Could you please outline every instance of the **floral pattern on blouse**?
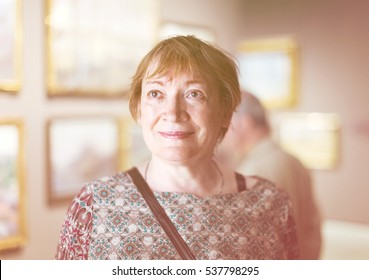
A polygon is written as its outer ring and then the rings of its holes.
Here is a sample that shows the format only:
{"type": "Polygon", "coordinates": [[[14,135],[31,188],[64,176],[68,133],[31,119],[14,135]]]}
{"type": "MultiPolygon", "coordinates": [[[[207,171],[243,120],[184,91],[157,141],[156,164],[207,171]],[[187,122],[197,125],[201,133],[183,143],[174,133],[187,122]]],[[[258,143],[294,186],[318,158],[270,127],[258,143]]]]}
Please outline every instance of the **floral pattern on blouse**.
{"type": "MultiPolygon", "coordinates": [[[[259,178],[257,184],[239,193],[209,196],[203,199],[190,194],[183,193],[155,192],[155,196],[197,259],[296,259],[298,255],[296,235],[289,199],[285,192],[277,188],[269,181],[259,178]]],[[[85,185],[82,189],[69,208],[61,231],[55,259],[181,259],[179,255],[136,187],[126,173],[122,172],[114,176],[100,179],[85,185]]]]}

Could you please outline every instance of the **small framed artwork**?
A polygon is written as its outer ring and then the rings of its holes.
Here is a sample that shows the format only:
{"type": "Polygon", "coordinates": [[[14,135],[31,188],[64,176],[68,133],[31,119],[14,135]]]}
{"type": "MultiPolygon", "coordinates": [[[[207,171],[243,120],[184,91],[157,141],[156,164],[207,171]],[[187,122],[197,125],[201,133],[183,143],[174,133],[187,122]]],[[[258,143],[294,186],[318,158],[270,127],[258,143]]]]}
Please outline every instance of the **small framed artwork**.
{"type": "Polygon", "coordinates": [[[0,206],[0,250],[15,248],[21,246],[25,243],[26,239],[25,210],[25,196],[24,159],[23,126],[21,120],[0,120],[0,206]]]}
{"type": "Polygon", "coordinates": [[[297,157],[306,167],[311,169],[326,170],[333,169],[338,165],[339,159],[340,135],[340,119],[336,114],[322,113],[284,113],[279,121],[278,130],[278,139],[281,145],[284,149],[297,157]]]}
{"type": "Polygon", "coordinates": [[[143,56],[150,50],[155,41],[159,18],[160,0],[115,0],[101,1],[79,0],[46,0],[47,64],[47,86],[49,96],[104,97],[102,98],[126,96],[130,84],[130,80],[143,56]]]}
{"type": "Polygon", "coordinates": [[[295,105],[297,101],[298,81],[298,48],[296,42],[291,38],[275,38],[255,40],[248,40],[240,43],[238,47],[238,53],[237,57],[239,62],[240,78],[240,83],[242,88],[257,96],[265,106],[270,109],[288,108],[295,105]]]}
{"type": "Polygon", "coordinates": [[[133,166],[134,166],[151,158],[151,153],[148,149],[143,138],[142,130],[140,126],[130,117],[123,118],[121,123],[122,125],[121,134],[122,132],[121,140],[122,138],[122,142],[121,165],[125,171],[133,166]]]}
{"type": "Polygon", "coordinates": [[[0,0],[0,40],[1,44],[0,51],[0,92],[16,93],[20,90],[20,86],[21,44],[21,0],[0,0]]]}
{"type": "Polygon", "coordinates": [[[87,116],[83,117],[64,117],[54,118],[49,121],[47,125],[47,163],[48,185],[48,197],[51,205],[58,202],[69,201],[77,194],[84,184],[105,176],[113,175],[120,170],[119,164],[121,147],[119,118],[107,116],[87,116]]]}
{"type": "Polygon", "coordinates": [[[180,35],[193,35],[200,39],[201,39],[208,42],[215,43],[216,39],[215,32],[211,29],[207,27],[201,26],[197,26],[186,24],[174,22],[163,22],[160,27],[159,32],[159,40],[161,40],[175,36],[180,35]]]}

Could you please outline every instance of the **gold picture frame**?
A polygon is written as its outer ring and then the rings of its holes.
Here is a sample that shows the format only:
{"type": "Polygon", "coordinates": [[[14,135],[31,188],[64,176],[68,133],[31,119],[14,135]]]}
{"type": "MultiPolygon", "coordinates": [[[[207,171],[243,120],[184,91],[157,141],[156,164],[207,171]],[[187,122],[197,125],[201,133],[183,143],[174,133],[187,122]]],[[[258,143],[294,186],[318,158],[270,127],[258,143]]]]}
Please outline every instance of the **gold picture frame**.
{"type": "Polygon", "coordinates": [[[339,117],[337,114],[325,113],[283,113],[277,125],[278,136],[278,140],[281,146],[288,152],[294,155],[309,169],[322,170],[328,170],[336,168],[339,164],[340,148],[340,132],[341,122],[339,117]]]}
{"type": "Polygon", "coordinates": [[[250,40],[246,40],[240,43],[238,47],[238,53],[237,57],[239,62],[240,78],[241,87],[245,90],[250,92],[259,98],[266,108],[271,109],[276,109],[293,107],[297,102],[299,83],[299,71],[298,48],[297,44],[293,38],[287,37],[279,37],[277,38],[271,38],[250,40]]]}
{"type": "Polygon", "coordinates": [[[159,0],[137,0],[133,1],[127,0],[104,1],[74,0],[46,0],[46,16],[45,20],[46,30],[47,69],[46,74],[48,96],[66,96],[111,98],[126,97],[132,77],[141,59],[151,48],[154,43],[159,20],[159,0]]]}
{"type": "Polygon", "coordinates": [[[24,162],[24,132],[22,120],[12,119],[0,119],[0,137],[1,141],[0,150],[0,250],[10,249],[19,247],[25,244],[27,238],[26,227],[26,204],[24,162]]]}
{"type": "Polygon", "coordinates": [[[119,117],[100,115],[94,116],[90,116],[74,116],[54,117],[48,120],[46,132],[47,150],[46,154],[47,168],[47,187],[48,201],[50,205],[68,202],[76,195],[85,184],[105,176],[114,175],[122,169],[120,162],[120,152],[122,151],[121,128],[119,117]]]}
{"type": "Polygon", "coordinates": [[[0,92],[5,92],[15,94],[19,92],[21,87],[21,39],[22,35],[21,20],[21,0],[2,0],[0,3],[0,36],[1,40],[0,55],[0,92]]]}

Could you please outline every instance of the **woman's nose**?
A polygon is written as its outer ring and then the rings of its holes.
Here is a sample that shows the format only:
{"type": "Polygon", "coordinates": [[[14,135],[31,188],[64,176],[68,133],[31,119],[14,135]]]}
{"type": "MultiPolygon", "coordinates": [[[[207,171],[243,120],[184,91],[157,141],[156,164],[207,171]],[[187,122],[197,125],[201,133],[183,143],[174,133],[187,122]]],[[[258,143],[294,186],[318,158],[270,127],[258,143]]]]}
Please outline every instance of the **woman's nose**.
{"type": "Polygon", "coordinates": [[[164,114],[165,120],[173,122],[183,121],[188,119],[188,114],[186,110],[186,106],[184,101],[180,98],[171,98],[173,99],[168,99],[165,105],[165,110],[164,114]]]}

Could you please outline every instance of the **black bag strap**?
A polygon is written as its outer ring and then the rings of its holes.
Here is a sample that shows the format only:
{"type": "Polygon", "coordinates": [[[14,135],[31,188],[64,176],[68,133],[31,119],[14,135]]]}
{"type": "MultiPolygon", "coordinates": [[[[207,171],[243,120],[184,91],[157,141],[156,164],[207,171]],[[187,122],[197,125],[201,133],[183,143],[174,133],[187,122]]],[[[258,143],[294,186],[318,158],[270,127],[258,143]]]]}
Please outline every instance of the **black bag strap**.
{"type": "Polygon", "coordinates": [[[241,192],[247,189],[245,177],[241,174],[237,172],[235,172],[236,180],[237,182],[238,192],[241,192]]]}
{"type": "Polygon", "coordinates": [[[196,260],[193,254],[186,243],[182,238],[162,207],[158,202],[149,186],[136,167],[134,167],[127,171],[127,172],[134,183],[142,195],[145,200],[147,204],[166,233],[172,243],[175,247],[177,251],[181,256],[185,260],[196,260]]]}

